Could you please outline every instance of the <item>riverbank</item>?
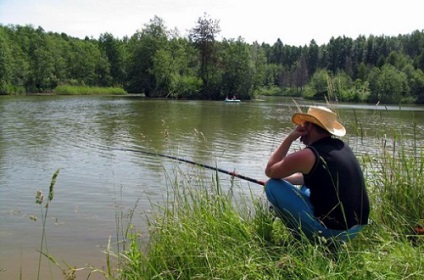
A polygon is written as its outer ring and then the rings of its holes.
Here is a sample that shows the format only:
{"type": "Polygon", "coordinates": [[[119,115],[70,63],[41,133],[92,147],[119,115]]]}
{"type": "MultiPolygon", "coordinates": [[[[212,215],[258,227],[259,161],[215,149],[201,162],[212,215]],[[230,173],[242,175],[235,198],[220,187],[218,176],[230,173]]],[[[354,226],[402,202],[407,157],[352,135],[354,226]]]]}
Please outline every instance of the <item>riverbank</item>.
{"type": "Polygon", "coordinates": [[[405,154],[402,148],[387,151],[384,146],[381,153],[372,158],[363,157],[362,161],[367,178],[367,185],[372,203],[371,222],[357,238],[340,246],[331,246],[331,240],[320,240],[316,243],[312,243],[305,239],[299,240],[295,239],[282,223],[271,214],[266,203],[254,196],[235,199],[233,189],[223,190],[217,181],[192,183],[192,178],[178,179],[173,182],[185,182],[174,184],[165,207],[156,207],[156,214],[151,222],[151,238],[145,253],[140,247],[137,231],[133,231],[129,236],[130,243],[123,259],[123,266],[118,278],[129,279],[152,279],[156,277],[163,279],[315,279],[323,277],[327,279],[422,279],[424,275],[424,235],[418,231],[422,226],[424,190],[420,186],[424,184],[422,156],[418,158],[413,154],[405,154]]]}
{"type": "Polygon", "coordinates": [[[361,157],[365,172],[372,206],[371,223],[352,241],[341,245],[333,244],[331,240],[321,239],[313,243],[304,238],[300,240],[294,238],[281,221],[270,212],[267,203],[261,198],[253,194],[240,196],[240,184],[233,182],[228,190],[220,185],[219,173],[209,181],[176,172],[175,178],[169,178],[168,191],[163,204],[152,204],[152,214],[149,218],[149,243],[142,242],[144,234],[130,224],[125,229],[124,241],[115,252],[108,246],[106,269],[96,270],[109,279],[313,279],[324,277],[328,279],[422,279],[424,275],[423,261],[424,237],[418,230],[422,225],[424,189],[415,187],[424,184],[422,173],[423,162],[413,154],[407,154],[402,148],[388,151],[383,146],[381,153],[372,158],[361,157]]]}

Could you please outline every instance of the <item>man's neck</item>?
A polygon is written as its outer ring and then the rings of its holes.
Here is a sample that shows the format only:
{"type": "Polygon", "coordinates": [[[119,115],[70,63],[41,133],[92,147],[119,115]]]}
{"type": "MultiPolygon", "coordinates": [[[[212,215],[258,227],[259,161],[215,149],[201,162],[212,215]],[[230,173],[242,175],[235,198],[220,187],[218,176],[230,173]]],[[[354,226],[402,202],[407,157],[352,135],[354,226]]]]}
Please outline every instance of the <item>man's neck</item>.
{"type": "Polygon", "coordinates": [[[323,133],[318,133],[320,134],[315,134],[313,139],[310,140],[312,140],[311,143],[312,144],[316,142],[325,138],[331,137],[332,136],[331,134],[323,133]]]}

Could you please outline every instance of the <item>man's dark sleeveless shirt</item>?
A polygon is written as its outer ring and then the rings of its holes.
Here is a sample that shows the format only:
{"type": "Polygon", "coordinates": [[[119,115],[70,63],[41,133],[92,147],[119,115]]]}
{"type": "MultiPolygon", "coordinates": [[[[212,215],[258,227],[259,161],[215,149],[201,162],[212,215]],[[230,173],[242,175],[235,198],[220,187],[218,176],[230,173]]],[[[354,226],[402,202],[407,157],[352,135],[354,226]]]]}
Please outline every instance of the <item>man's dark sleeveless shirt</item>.
{"type": "Polygon", "coordinates": [[[366,190],[362,171],[357,160],[349,146],[339,139],[328,137],[318,141],[307,147],[313,151],[317,159],[312,169],[308,174],[304,174],[305,185],[310,189],[310,201],[314,208],[314,215],[330,229],[344,230],[358,224],[367,224],[369,212],[369,201],[366,190]]]}

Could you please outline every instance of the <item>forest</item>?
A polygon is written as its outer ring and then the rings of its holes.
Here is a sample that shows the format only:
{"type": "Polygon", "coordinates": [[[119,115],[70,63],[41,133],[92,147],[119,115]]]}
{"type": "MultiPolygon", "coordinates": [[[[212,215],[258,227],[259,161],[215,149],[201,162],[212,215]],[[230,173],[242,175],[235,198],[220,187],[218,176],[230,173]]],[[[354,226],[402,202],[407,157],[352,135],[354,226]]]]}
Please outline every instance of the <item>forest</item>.
{"type": "Polygon", "coordinates": [[[273,44],[255,42],[250,44],[245,42],[243,37],[217,40],[220,30],[219,21],[205,14],[197,20],[187,37],[182,37],[177,29],[169,29],[160,17],[156,16],[130,37],[116,38],[110,33],[101,34],[98,39],[92,38],[79,39],[60,33],[47,32],[41,27],[10,25],[0,25],[0,95],[54,93],[54,89],[59,86],[121,87],[128,93],[143,94],[147,97],[218,100],[234,96],[247,101],[259,95],[279,95],[301,97],[311,99],[326,99],[350,102],[360,102],[409,103],[424,104],[424,30],[417,30],[395,36],[361,35],[354,39],[343,36],[333,37],[326,44],[318,45],[312,37],[309,45],[299,46],[286,45],[279,39],[273,44]]]}

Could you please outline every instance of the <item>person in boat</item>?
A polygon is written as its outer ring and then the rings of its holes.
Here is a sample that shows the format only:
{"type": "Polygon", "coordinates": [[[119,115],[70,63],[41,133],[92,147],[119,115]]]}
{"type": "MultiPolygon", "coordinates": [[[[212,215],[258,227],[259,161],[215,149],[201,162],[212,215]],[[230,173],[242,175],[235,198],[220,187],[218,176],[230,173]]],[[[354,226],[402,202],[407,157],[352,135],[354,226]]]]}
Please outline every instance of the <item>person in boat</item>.
{"type": "Polygon", "coordinates": [[[292,122],[297,125],[287,136],[271,155],[266,167],[265,174],[271,179],[266,182],[265,190],[267,198],[276,213],[294,233],[298,237],[304,234],[307,238],[312,239],[316,237],[332,238],[339,241],[347,241],[355,237],[367,223],[370,210],[369,201],[362,171],[357,159],[349,146],[337,137],[345,136],[346,131],[343,125],[338,122],[336,114],[325,106],[311,106],[306,113],[295,113],[292,117],[292,122]],[[299,138],[302,143],[307,146],[303,149],[289,153],[292,143],[299,138]]]}

